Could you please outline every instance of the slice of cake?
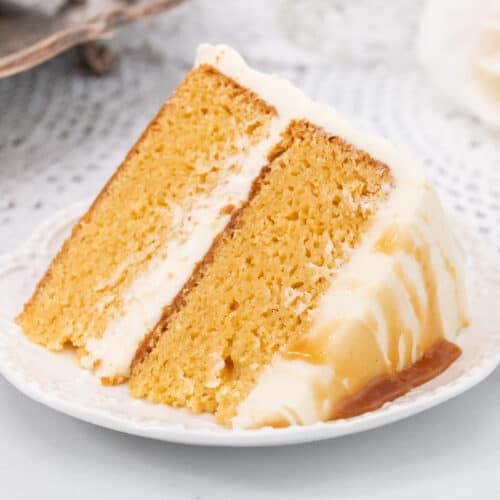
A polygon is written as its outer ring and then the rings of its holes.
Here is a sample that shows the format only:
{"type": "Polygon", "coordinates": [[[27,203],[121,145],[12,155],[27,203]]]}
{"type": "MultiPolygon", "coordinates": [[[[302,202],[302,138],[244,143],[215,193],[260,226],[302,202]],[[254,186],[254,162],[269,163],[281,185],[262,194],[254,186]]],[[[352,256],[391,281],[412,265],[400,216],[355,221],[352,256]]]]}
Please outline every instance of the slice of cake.
{"type": "Polygon", "coordinates": [[[463,256],[449,228],[438,199],[419,168],[384,141],[356,131],[329,108],[313,103],[286,81],[251,70],[230,47],[201,46],[195,66],[155,118],[63,246],[17,320],[29,338],[54,350],[73,345],[78,351],[82,365],[95,371],[106,385],[128,380],[132,396],[215,415],[219,422],[236,427],[286,426],[352,416],[378,407],[442,372],[461,354],[453,340],[460,328],[467,324],[463,256]]]}

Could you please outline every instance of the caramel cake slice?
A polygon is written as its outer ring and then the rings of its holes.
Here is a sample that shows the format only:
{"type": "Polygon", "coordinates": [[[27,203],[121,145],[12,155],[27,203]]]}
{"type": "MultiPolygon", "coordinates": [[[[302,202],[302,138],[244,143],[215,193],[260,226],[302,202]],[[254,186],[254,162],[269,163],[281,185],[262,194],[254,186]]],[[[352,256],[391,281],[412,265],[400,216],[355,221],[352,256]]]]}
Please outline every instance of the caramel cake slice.
{"type": "Polygon", "coordinates": [[[28,337],[55,350],[69,343],[78,349],[82,364],[92,369],[107,383],[128,379],[132,396],[214,415],[219,423],[238,428],[277,427],[343,418],[373,410],[444,371],[461,353],[453,341],[467,321],[463,255],[454,238],[437,197],[420,169],[383,140],[359,133],[328,107],[313,103],[284,79],[255,72],[229,47],[204,45],[199,48],[197,63],[148,129],[67,241],[18,319],[28,337]]]}
{"type": "Polygon", "coordinates": [[[130,383],[131,394],[154,401],[214,413],[218,421],[233,427],[287,426],[350,416],[375,408],[440,373],[460,355],[460,349],[451,342],[460,328],[466,324],[463,257],[452,235],[436,195],[419,168],[384,141],[357,132],[331,110],[312,102],[286,81],[250,70],[235,52],[225,47],[203,47],[199,51],[198,64],[208,64],[250,90],[274,108],[282,128],[281,138],[272,148],[243,208],[234,213],[224,232],[215,240],[210,251],[135,356],[130,383]]]}

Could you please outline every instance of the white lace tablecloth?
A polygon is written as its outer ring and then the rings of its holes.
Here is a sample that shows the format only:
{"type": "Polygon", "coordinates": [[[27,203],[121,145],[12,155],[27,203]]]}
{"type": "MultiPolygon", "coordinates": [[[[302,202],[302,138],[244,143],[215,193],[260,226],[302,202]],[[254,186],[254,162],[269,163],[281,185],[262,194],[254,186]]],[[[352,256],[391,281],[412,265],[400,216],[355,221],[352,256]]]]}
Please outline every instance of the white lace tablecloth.
{"type": "Polygon", "coordinates": [[[448,102],[431,84],[416,60],[415,47],[421,1],[401,0],[390,2],[382,0],[287,0],[240,2],[221,0],[215,2],[194,0],[159,18],[122,30],[112,44],[121,58],[117,72],[102,78],[88,75],[79,67],[75,53],[68,53],[34,70],[0,81],[0,252],[9,251],[23,242],[36,227],[55,211],[75,201],[94,196],[120,162],[135,139],[192,64],[196,45],[201,41],[224,42],[235,46],[257,67],[285,75],[315,99],[331,104],[361,127],[383,134],[422,162],[449,209],[480,232],[500,250],[500,135],[489,130],[448,102]]]}

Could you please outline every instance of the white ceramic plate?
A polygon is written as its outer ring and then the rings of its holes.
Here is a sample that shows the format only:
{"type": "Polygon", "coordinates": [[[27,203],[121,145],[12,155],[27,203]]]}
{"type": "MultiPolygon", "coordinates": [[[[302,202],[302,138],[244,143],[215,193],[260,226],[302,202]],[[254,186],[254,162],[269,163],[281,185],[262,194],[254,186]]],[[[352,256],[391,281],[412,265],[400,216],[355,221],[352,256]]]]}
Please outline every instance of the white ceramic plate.
{"type": "Polygon", "coordinates": [[[97,425],[128,433],[166,441],[200,445],[245,446],[279,445],[314,441],[341,436],[374,428],[405,418],[437,405],[464,392],[486,378],[500,362],[500,307],[500,266],[489,255],[488,248],[484,242],[461,230],[466,251],[469,257],[469,287],[471,299],[471,326],[460,335],[458,341],[464,354],[442,375],[378,410],[354,418],[300,427],[296,426],[283,429],[230,430],[218,425],[207,415],[194,415],[187,411],[135,400],[128,396],[127,386],[103,387],[97,378],[77,365],[71,352],[55,354],[28,341],[12,320],[32,291],[37,281],[87,204],[81,203],[68,208],[43,225],[26,245],[16,253],[0,257],[0,371],[7,380],[29,397],[59,411],[97,425]]]}

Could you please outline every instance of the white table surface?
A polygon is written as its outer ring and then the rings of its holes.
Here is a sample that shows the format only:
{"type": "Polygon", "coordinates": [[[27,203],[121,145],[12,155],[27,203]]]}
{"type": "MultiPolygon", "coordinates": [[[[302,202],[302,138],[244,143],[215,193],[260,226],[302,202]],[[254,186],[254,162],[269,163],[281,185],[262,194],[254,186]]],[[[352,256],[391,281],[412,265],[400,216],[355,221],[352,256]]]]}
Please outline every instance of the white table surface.
{"type": "MultiPolygon", "coordinates": [[[[499,136],[456,108],[434,90],[419,68],[412,50],[421,2],[368,0],[354,2],[278,0],[270,10],[264,0],[254,0],[250,6],[226,0],[210,4],[197,0],[162,18],[124,31],[114,45],[120,49],[121,65],[114,74],[102,79],[87,76],[76,68],[75,55],[70,53],[28,73],[0,81],[0,252],[11,251],[51,214],[75,201],[95,195],[158,107],[189,67],[195,45],[203,40],[224,41],[236,45],[255,65],[284,74],[317,99],[330,102],[360,125],[381,132],[420,160],[438,189],[447,208],[500,248],[499,136]],[[338,27],[333,40],[331,22],[338,27]]],[[[353,436],[307,445],[258,449],[197,448],[151,441],[99,428],[60,414],[31,401],[0,378],[0,499],[73,499],[86,498],[154,499],[325,498],[354,499],[500,499],[500,369],[480,385],[446,404],[394,425],[353,436]]]]}

